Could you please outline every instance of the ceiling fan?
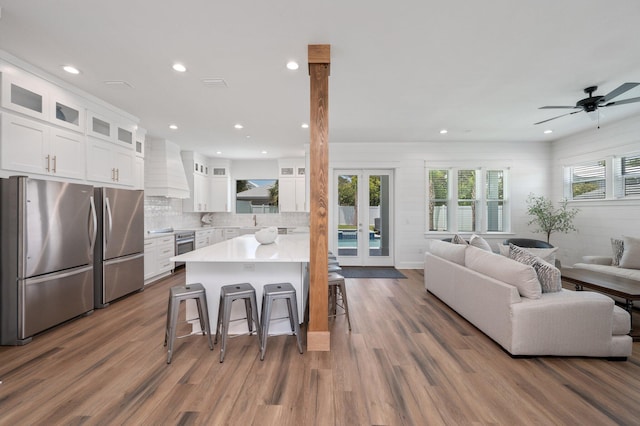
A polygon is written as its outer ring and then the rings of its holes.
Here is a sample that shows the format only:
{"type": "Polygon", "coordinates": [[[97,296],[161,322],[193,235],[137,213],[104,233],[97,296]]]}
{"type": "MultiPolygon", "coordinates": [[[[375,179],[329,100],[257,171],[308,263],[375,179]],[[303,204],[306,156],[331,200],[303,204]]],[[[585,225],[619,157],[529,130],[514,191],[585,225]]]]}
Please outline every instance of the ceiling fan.
{"type": "Polygon", "coordinates": [[[587,112],[587,113],[595,111],[599,108],[638,102],[640,102],[640,97],[633,98],[616,101],[610,101],[613,99],[633,88],[640,85],[640,83],[632,82],[626,82],[604,96],[594,96],[593,93],[597,90],[598,86],[591,86],[584,89],[584,92],[588,94],[588,97],[578,101],[575,106],[546,106],[538,108],[540,109],[577,109],[575,111],[564,114],[545,120],[535,123],[535,125],[543,123],[568,115],[574,114],[583,111],[587,112]]]}

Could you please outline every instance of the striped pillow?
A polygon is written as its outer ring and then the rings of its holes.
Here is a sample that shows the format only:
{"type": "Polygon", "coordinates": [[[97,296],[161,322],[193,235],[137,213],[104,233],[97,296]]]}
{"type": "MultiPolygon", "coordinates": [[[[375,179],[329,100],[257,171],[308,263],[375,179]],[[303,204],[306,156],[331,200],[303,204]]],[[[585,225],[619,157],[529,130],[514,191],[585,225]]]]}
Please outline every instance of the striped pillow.
{"type": "Polygon", "coordinates": [[[536,273],[542,289],[543,293],[559,292],[562,288],[561,279],[561,275],[559,269],[522,248],[509,244],[510,250],[509,256],[510,258],[526,265],[532,266],[536,273]]]}
{"type": "Polygon", "coordinates": [[[612,261],[612,266],[619,266],[621,258],[622,258],[624,250],[624,241],[620,239],[611,238],[611,243],[613,252],[612,261]]]}

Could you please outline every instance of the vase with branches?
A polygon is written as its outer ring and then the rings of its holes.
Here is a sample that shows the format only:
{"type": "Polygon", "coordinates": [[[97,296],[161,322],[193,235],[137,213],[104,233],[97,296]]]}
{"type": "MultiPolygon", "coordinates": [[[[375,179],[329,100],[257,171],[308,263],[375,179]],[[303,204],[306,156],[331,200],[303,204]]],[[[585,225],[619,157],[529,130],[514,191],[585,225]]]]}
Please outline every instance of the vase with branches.
{"type": "Polygon", "coordinates": [[[562,201],[556,210],[552,201],[543,196],[536,196],[530,193],[527,199],[528,208],[527,212],[531,219],[527,224],[536,226],[533,232],[540,233],[545,233],[547,237],[547,243],[549,243],[550,237],[553,232],[559,232],[566,233],[577,230],[573,224],[573,220],[579,211],[579,209],[567,207],[567,200],[562,201]]]}

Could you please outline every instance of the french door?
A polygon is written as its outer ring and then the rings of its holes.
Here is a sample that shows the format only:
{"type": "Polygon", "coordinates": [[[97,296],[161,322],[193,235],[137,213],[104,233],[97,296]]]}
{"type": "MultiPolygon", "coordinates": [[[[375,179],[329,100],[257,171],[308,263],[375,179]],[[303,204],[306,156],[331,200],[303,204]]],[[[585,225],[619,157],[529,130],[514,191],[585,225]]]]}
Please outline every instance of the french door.
{"type": "Polygon", "coordinates": [[[393,170],[355,169],[335,169],[333,179],[333,229],[332,250],[338,257],[339,263],[344,266],[394,266],[393,233],[393,170]]]}

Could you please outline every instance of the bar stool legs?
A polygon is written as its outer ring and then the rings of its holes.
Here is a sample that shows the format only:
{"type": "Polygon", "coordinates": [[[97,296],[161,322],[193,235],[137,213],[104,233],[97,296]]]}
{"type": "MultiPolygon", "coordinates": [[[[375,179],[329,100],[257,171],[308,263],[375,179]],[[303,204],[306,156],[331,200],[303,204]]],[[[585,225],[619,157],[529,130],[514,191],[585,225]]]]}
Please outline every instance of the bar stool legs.
{"type": "Polygon", "coordinates": [[[329,296],[329,310],[330,312],[329,317],[337,317],[337,308],[338,306],[342,307],[346,316],[348,324],[348,328],[351,332],[351,327],[345,281],[343,276],[335,272],[331,272],[328,274],[329,296]],[[338,293],[340,293],[341,306],[339,303],[338,293]]]}
{"type": "Polygon", "coordinates": [[[299,320],[297,306],[296,289],[289,283],[279,283],[277,284],[268,284],[263,287],[262,309],[261,316],[262,332],[260,350],[260,359],[264,361],[271,317],[271,313],[273,301],[280,299],[285,299],[287,304],[288,314],[289,321],[292,333],[296,335],[298,349],[301,354],[303,353],[299,324],[299,320]]]}
{"type": "Polygon", "coordinates": [[[226,346],[231,318],[231,313],[232,303],[236,300],[243,299],[245,304],[246,318],[248,324],[249,334],[253,334],[254,329],[253,325],[255,322],[255,329],[261,342],[261,335],[262,335],[259,321],[255,289],[250,283],[235,284],[222,286],[220,292],[220,301],[219,305],[215,339],[216,344],[220,335],[221,341],[220,362],[223,362],[226,351],[226,346]]]}
{"type": "Polygon", "coordinates": [[[205,288],[199,283],[182,286],[175,286],[170,289],[170,294],[167,311],[167,317],[165,333],[164,346],[168,344],[167,363],[171,362],[176,334],[176,329],[178,321],[178,314],[180,303],[185,300],[194,299],[196,303],[198,312],[198,317],[203,335],[207,335],[210,350],[213,350],[213,344],[211,336],[210,324],[208,316],[208,309],[205,288]]]}

